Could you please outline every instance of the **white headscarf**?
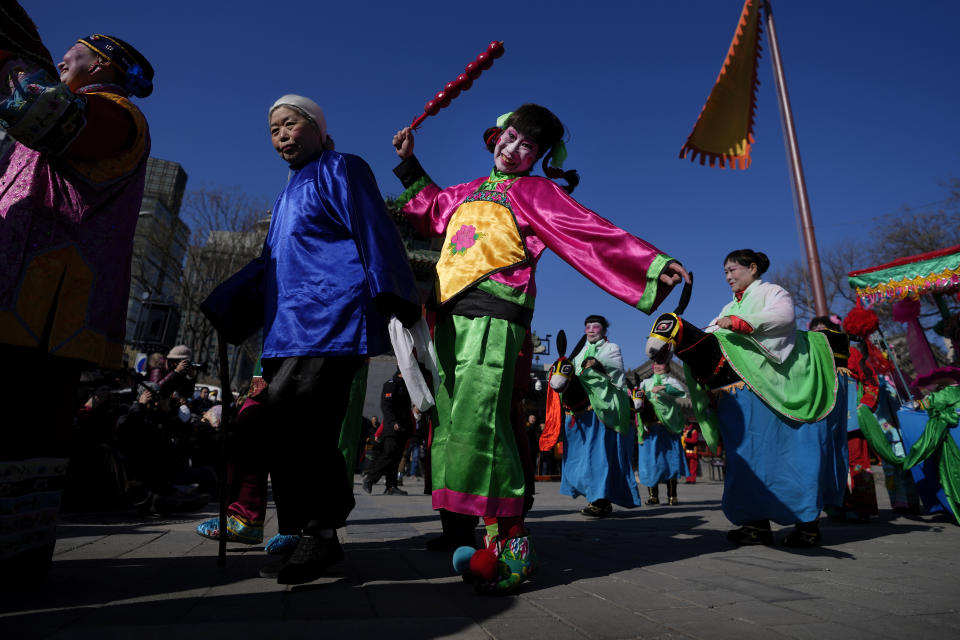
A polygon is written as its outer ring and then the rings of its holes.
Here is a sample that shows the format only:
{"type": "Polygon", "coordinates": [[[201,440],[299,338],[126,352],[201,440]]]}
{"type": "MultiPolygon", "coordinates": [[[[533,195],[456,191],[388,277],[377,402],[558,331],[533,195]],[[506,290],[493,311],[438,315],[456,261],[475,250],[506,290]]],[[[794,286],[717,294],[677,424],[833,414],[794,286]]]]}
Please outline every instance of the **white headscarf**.
{"type": "Polygon", "coordinates": [[[327,128],[324,114],[320,106],[309,98],[294,94],[287,94],[278,99],[271,107],[268,113],[268,118],[275,109],[281,106],[289,107],[300,113],[310,119],[317,128],[321,135],[322,142],[326,143],[327,139],[327,128]]]}

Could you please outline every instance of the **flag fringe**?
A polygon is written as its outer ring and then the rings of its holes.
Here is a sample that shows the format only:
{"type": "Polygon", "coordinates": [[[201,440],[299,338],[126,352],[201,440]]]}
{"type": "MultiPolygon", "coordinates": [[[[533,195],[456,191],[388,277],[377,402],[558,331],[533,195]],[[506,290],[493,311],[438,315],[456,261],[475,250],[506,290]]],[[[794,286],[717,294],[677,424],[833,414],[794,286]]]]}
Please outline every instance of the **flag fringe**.
{"type": "MultiPolygon", "coordinates": [[[[751,85],[747,138],[743,153],[738,154],[721,154],[704,150],[696,146],[691,141],[710,102],[713,90],[704,105],[687,140],[681,148],[679,158],[684,159],[689,156],[692,163],[698,159],[701,167],[709,161],[710,167],[747,169],[751,163],[750,151],[754,141],[753,135],[757,102],[757,92],[760,84],[757,74],[757,66],[756,62],[753,66],[753,75],[751,85]]],[[[762,0],[746,0],[731,44],[715,83],[714,88],[720,82],[741,46],[745,33],[750,9],[753,4],[762,0]]],[[[758,15],[755,57],[759,59],[762,53],[763,20],[758,15]]]]}

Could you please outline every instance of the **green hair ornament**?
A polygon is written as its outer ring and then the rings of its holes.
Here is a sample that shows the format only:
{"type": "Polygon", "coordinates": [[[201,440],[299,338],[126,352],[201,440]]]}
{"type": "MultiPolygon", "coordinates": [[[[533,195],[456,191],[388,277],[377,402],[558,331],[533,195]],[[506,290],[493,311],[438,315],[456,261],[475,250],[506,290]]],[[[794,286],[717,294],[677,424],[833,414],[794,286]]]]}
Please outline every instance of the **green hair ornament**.
{"type": "Polygon", "coordinates": [[[562,139],[553,146],[553,152],[550,161],[550,166],[554,167],[561,168],[567,158],[568,154],[567,148],[564,141],[562,139]]]}
{"type": "MultiPolygon", "coordinates": [[[[568,157],[568,152],[564,141],[562,139],[553,146],[553,151],[549,163],[553,167],[561,168],[568,157]]],[[[507,121],[513,114],[513,111],[502,114],[496,119],[496,128],[503,129],[507,121]]]]}

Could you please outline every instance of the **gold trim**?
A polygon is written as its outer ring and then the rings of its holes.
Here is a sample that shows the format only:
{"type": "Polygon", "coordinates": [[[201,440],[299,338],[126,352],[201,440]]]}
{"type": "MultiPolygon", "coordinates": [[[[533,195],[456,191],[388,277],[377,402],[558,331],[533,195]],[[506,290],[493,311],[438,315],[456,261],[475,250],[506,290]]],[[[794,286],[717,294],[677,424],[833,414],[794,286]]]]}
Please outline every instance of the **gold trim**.
{"type": "MultiPolygon", "coordinates": [[[[960,267],[947,269],[938,273],[932,273],[927,276],[921,276],[895,281],[886,282],[873,286],[856,288],[857,294],[863,296],[878,294],[887,294],[898,288],[905,288],[904,294],[899,297],[904,298],[910,296],[919,291],[911,291],[911,289],[919,290],[924,284],[935,284],[939,280],[945,279],[955,276],[960,276],[960,267]]],[[[949,284],[953,287],[953,282],[949,284]]]]}

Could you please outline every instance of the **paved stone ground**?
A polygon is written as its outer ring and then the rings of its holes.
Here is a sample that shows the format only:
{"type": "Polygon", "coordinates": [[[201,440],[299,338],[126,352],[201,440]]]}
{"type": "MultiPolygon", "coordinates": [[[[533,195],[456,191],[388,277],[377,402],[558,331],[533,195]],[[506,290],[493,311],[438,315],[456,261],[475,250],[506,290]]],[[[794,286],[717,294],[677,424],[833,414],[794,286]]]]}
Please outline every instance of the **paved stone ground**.
{"type": "MultiPolygon", "coordinates": [[[[364,494],[357,485],[357,505],[348,527],[340,532],[348,558],[315,584],[286,588],[255,576],[266,558],[261,549],[231,545],[226,569],[215,567],[216,544],[193,533],[197,519],[143,521],[128,514],[77,514],[64,517],[51,578],[40,592],[4,593],[0,599],[0,637],[7,638],[301,638],[436,638],[562,640],[569,638],[701,638],[706,639],[803,638],[960,638],[960,529],[945,515],[906,517],[892,515],[884,490],[879,491],[881,516],[869,525],[823,523],[824,547],[800,551],[777,547],[732,547],[723,536],[729,525],[720,511],[721,483],[707,482],[680,486],[680,505],[618,510],[606,520],[588,520],[576,512],[585,502],[559,495],[559,483],[541,483],[529,522],[542,566],[519,596],[479,597],[451,571],[449,554],[422,551],[425,540],[439,533],[439,523],[420,484],[408,483],[409,497],[364,494]]],[[[276,532],[272,511],[266,529],[276,532]]]]}

